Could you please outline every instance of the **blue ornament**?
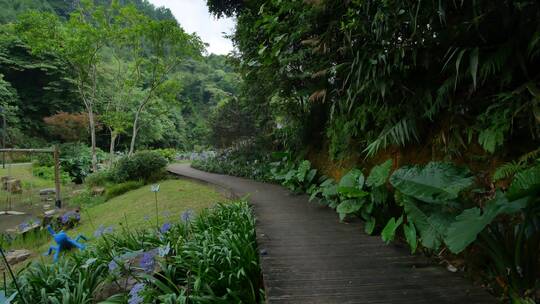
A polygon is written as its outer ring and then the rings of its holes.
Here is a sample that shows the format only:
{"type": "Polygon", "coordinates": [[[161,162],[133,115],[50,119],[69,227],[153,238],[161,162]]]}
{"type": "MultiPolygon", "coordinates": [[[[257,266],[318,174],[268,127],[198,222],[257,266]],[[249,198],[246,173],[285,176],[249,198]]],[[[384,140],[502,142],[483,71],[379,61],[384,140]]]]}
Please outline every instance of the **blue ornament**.
{"type": "Polygon", "coordinates": [[[43,255],[50,255],[55,250],[54,258],[54,262],[57,262],[60,252],[64,251],[68,251],[73,248],[77,248],[80,250],[84,250],[86,246],[78,242],[81,240],[87,241],[88,239],[82,235],[78,235],[74,240],[69,237],[63,230],[57,233],[53,230],[50,224],[47,228],[49,232],[53,237],[54,241],[56,242],[57,246],[50,246],[48,252],[43,255]]]}

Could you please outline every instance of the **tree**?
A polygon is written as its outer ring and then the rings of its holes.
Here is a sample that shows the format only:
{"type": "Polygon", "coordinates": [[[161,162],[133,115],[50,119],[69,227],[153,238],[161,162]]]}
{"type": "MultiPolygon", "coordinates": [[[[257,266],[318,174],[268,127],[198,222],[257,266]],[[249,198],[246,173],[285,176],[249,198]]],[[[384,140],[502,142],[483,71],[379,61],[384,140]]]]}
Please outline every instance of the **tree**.
{"type": "Polygon", "coordinates": [[[89,134],[88,125],[88,117],[86,113],[71,113],[61,112],[56,114],[49,117],[45,117],[44,120],[49,128],[51,133],[56,136],[66,141],[73,142],[84,140],[86,140],[89,134]]]}
{"type": "Polygon", "coordinates": [[[101,51],[108,41],[112,34],[111,17],[117,7],[113,4],[109,7],[95,6],[89,1],[84,1],[76,12],[72,14],[68,22],[62,23],[54,14],[32,12],[22,15],[17,24],[18,31],[34,53],[45,53],[52,52],[60,54],[62,60],[72,68],[78,93],[87,111],[91,141],[92,157],[92,170],[97,171],[96,142],[96,129],[95,108],[98,101],[97,68],[102,59],[101,51]]]}
{"type": "Polygon", "coordinates": [[[198,57],[204,49],[204,45],[196,35],[187,34],[174,20],[152,20],[140,14],[132,6],[121,9],[120,21],[125,26],[119,44],[121,52],[131,59],[133,63],[129,72],[125,74],[130,76],[125,78],[125,86],[127,90],[138,87],[143,89],[143,97],[139,99],[135,108],[132,126],[132,131],[129,154],[133,154],[140,126],[141,115],[146,109],[154,104],[160,91],[167,82],[169,76],[180,63],[188,58],[198,57]]]}

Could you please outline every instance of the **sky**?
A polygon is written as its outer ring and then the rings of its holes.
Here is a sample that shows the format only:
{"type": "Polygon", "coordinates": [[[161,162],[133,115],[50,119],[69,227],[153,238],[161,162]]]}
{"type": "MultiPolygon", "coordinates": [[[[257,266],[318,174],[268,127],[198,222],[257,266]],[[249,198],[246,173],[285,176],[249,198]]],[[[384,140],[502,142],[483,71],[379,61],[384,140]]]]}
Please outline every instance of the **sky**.
{"type": "Polygon", "coordinates": [[[150,0],[148,1],[158,7],[163,6],[170,9],[173,14],[186,32],[191,33],[196,32],[204,42],[210,44],[207,48],[208,53],[221,54],[227,54],[234,49],[232,43],[229,39],[223,37],[223,32],[229,34],[233,31],[235,24],[233,19],[229,18],[215,19],[208,11],[205,0],[150,0]]]}

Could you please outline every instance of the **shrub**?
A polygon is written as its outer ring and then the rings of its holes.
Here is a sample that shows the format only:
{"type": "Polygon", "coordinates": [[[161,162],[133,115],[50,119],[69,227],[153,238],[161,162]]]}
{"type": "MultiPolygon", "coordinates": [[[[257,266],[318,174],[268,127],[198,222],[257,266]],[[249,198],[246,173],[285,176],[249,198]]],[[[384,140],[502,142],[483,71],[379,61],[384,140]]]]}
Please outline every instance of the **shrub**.
{"type": "Polygon", "coordinates": [[[33,166],[54,166],[54,162],[53,155],[48,153],[40,153],[36,155],[34,159],[33,166]]]}
{"type": "Polygon", "coordinates": [[[135,155],[124,157],[119,160],[115,167],[114,178],[116,182],[132,181],[136,181],[140,180],[146,183],[160,179],[165,172],[165,168],[168,162],[163,156],[156,152],[152,151],[143,151],[133,154],[135,155]]]}
{"type": "Polygon", "coordinates": [[[132,190],[138,189],[144,185],[145,184],[141,181],[130,181],[122,183],[113,185],[107,188],[106,189],[105,196],[105,200],[110,200],[110,199],[123,194],[132,190]]]}
{"type": "Polygon", "coordinates": [[[95,172],[87,176],[84,181],[87,186],[91,188],[91,187],[100,186],[104,186],[112,181],[114,177],[114,172],[111,170],[100,170],[102,171],[95,172]]]}
{"type": "MultiPolygon", "coordinates": [[[[69,143],[61,145],[60,150],[60,163],[63,169],[72,177],[74,182],[81,184],[85,177],[91,173],[91,165],[92,161],[91,152],[91,148],[81,143],[69,143]]],[[[101,150],[97,148],[97,153],[98,163],[106,159],[106,154],[101,150]]]]}
{"type": "Polygon", "coordinates": [[[175,149],[169,148],[165,148],[163,149],[159,149],[151,150],[159,154],[169,161],[170,162],[175,160],[176,158],[177,153],[175,149]]]}
{"type": "MultiPolygon", "coordinates": [[[[54,169],[54,167],[42,166],[33,166],[32,170],[32,174],[37,177],[42,178],[48,180],[54,180],[55,176],[54,169]]],[[[63,170],[61,168],[60,173],[60,180],[62,184],[66,184],[70,182],[71,178],[69,174],[63,170]]]]}

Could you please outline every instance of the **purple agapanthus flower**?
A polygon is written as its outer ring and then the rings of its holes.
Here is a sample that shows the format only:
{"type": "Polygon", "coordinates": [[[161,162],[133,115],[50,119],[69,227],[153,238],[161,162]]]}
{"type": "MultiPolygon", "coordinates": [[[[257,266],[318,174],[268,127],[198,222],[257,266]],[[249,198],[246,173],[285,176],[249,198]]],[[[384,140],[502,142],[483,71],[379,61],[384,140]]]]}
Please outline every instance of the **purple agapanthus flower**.
{"type": "Polygon", "coordinates": [[[77,221],[81,220],[80,219],[80,215],[78,212],[70,211],[63,214],[60,219],[61,219],[62,224],[67,224],[71,219],[75,219],[77,221]]]}
{"type": "Polygon", "coordinates": [[[140,294],[141,291],[145,288],[145,284],[141,283],[136,283],[138,284],[135,284],[129,293],[129,297],[128,302],[130,304],[138,304],[143,303],[143,299],[144,300],[140,294]]]}
{"type": "Polygon", "coordinates": [[[112,260],[108,265],[109,271],[113,271],[117,269],[118,267],[118,265],[116,261],[112,260]]]}
{"type": "Polygon", "coordinates": [[[139,265],[145,272],[149,273],[153,271],[154,270],[155,262],[155,258],[156,252],[154,251],[147,251],[149,252],[144,252],[140,261],[139,265]]]}
{"type": "Polygon", "coordinates": [[[169,231],[171,228],[172,227],[170,223],[165,223],[161,226],[160,231],[163,234],[169,231]]]}
{"type": "Polygon", "coordinates": [[[24,231],[24,230],[29,228],[30,226],[31,225],[27,222],[22,222],[24,223],[21,223],[18,227],[20,231],[24,231]]]}
{"type": "Polygon", "coordinates": [[[186,223],[192,220],[195,214],[193,210],[189,209],[185,211],[181,214],[181,221],[185,223],[186,223]]]}
{"type": "Polygon", "coordinates": [[[96,231],[94,232],[94,236],[97,237],[99,237],[103,235],[108,233],[112,233],[113,232],[113,228],[112,226],[106,227],[104,225],[100,225],[96,231]]]}

